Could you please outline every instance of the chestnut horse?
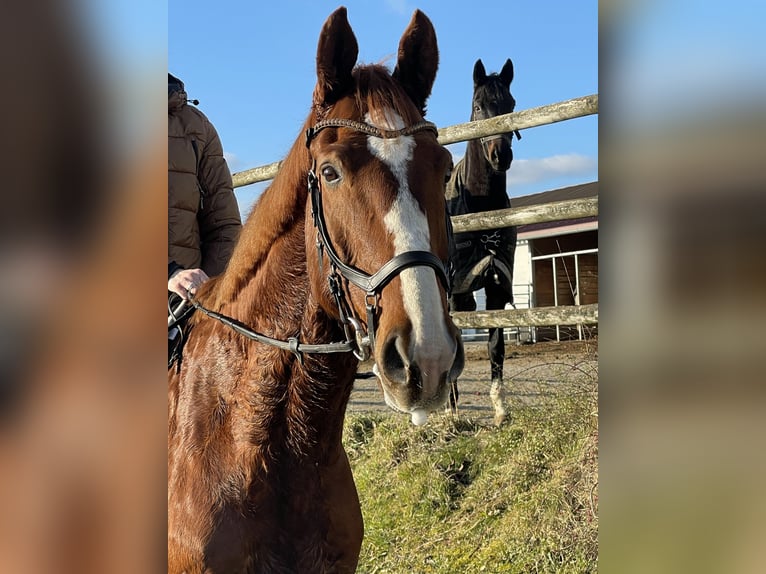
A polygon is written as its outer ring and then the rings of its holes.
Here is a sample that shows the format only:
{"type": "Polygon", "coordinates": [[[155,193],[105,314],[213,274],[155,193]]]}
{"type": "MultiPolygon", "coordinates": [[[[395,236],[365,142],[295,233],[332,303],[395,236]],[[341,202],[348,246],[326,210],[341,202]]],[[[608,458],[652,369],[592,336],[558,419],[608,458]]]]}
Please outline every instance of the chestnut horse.
{"type": "Polygon", "coordinates": [[[438,50],[432,23],[418,10],[401,38],[394,73],[379,65],[355,66],[359,46],[341,7],[326,20],[319,38],[316,63],[317,78],[310,115],[270,187],[263,193],[245,225],[226,271],[199,290],[181,360],[169,373],[168,508],[168,572],[173,573],[314,573],[355,571],[363,535],[362,514],[349,463],[341,443],[343,421],[359,360],[373,355],[386,403],[421,424],[429,412],[442,408],[463,365],[462,341],[448,311],[445,266],[449,245],[443,183],[451,162],[449,152],[438,143],[435,127],[422,119],[438,66],[438,50]]]}
{"type": "MultiPolygon", "coordinates": [[[[513,303],[513,272],[517,233],[515,227],[458,233],[454,235],[455,248],[452,258],[454,276],[452,288],[451,305],[454,311],[473,311],[477,308],[473,292],[484,288],[486,296],[486,309],[491,310],[503,309],[507,303],[513,303]]],[[[506,173],[513,159],[512,137],[522,138],[518,131],[472,140],[467,143],[465,155],[456,165],[446,186],[446,197],[450,215],[461,215],[507,208],[511,206],[506,190],[506,173]]],[[[516,103],[510,91],[514,73],[512,61],[508,58],[500,72],[487,75],[483,63],[479,58],[474,65],[471,121],[486,119],[513,112],[516,103]]],[[[495,413],[495,423],[499,425],[505,420],[507,414],[504,404],[503,369],[505,353],[503,328],[490,328],[488,342],[491,373],[490,395],[495,413]]],[[[455,383],[451,400],[453,411],[457,403],[458,388],[455,383]]]]}

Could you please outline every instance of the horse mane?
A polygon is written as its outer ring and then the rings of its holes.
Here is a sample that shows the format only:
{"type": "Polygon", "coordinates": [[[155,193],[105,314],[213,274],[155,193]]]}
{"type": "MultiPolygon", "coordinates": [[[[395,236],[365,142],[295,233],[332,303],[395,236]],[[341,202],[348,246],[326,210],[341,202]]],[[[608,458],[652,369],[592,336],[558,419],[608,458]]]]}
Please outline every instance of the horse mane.
{"type": "MultiPolygon", "coordinates": [[[[244,225],[227,267],[223,274],[207,282],[200,290],[198,298],[202,303],[214,309],[220,309],[228,302],[232,302],[264,264],[275,242],[297,224],[303,225],[308,191],[306,178],[310,165],[310,157],[305,144],[305,132],[314,123],[331,115],[335,106],[320,107],[315,103],[299,134],[281,165],[277,174],[271,184],[258,199],[244,225]]],[[[393,79],[388,68],[379,64],[357,65],[353,70],[354,86],[351,95],[363,117],[369,110],[392,109],[409,125],[421,120],[419,112],[399,83],[393,79]]]]}
{"type": "MultiPolygon", "coordinates": [[[[307,189],[306,175],[309,163],[309,155],[305,145],[305,141],[302,136],[297,138],[280,166],[277,174],[271,184],[260,196],[244,224],[230,260],[224,272],[204,285],[199,297],[202,302],[206,301],[212,308],[219,309],[227,302],[232,301],[264,264],[274,243],[298,222],[303,220],[307,189]]],[[[304,134],[312,118],[308,117],[300,134],[304,134]]]]}

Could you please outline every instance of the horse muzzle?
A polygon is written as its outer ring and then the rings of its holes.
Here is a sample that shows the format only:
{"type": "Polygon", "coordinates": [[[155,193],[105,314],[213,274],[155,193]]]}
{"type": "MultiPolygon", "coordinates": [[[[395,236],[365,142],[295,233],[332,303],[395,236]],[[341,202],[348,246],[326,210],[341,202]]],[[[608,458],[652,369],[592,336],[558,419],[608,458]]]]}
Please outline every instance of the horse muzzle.
{"type": "Polygon", "coordinates": [[[442,409],[449,397],[450,384],[455,381],[462,371],[464,364],[464,351],[459,329],[451,325],[452,329],[449,336],[441,341],[430,341],[426,344],[412,345],[405,336],[393,334],[381,343],[381,352],[373,370],[380,380],[386,404],[395,411],[410,415],[413,423],[417,425],[426,423],[428,412],[442,409]]]}
{"type": "Polygon", "coordinates": [[[494,171],[501,172],[507,171],[510,167],[513,159],[512,143],[512,136],[507,134],[501,134],[501,135],[482,138],[482,142],[486,159],[494,171]]]}

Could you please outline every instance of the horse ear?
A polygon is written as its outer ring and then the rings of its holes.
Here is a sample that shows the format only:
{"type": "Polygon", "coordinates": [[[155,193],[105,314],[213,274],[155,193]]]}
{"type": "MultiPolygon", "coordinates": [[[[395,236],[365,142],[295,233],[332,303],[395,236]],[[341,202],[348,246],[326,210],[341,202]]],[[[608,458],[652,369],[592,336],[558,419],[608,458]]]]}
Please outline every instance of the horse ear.
{"type": "Polygon", "coordinates": [[[478,59],[475,64],[473,72],[473,76],[474,88],[475,88],[481,85],[485,82],[487,77],[485,69],[481,59],[478,59]]]}
{"type": "Polygon", "coordinates": [[[398,80],[423,115],[425,115],[425,104],[431,92],[438,68],[439,58],[436,36],[432,23],[424,13],[416,9],[408,26],[401,38],[399,43],[397,64],[393,73],[393,77],[398,80]]]}
{"type": "Polygon", "coordinates": [[[509,88],[514,76],[514,71],[513,64],[511,59],[507,59],[499,75],[504,84],[509,88]]]}
{"type": "Polygon", "coordinates": [[[358,57],[358,44],[347,18],[347,11],[345,7],[340,7],[331,14],[324,24],[319,37],[316,62],[317,82],[314,92],[314,103],[318,106],[330,105],[335,102],[353,86],[352,71],[358,57]]]}

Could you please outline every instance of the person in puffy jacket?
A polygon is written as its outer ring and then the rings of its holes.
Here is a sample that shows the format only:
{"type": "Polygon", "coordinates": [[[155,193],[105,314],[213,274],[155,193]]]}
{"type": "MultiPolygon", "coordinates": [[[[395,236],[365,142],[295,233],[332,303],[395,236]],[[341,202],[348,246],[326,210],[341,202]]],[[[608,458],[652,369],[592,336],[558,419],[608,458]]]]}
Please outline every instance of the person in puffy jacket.
{"type": "Polygon", "coordinates": [[[188,103],[184,82],[169,73],[168,80],[168,290],[184,298],[194,294],[199,286],[210,277],[219,274],[225,269],[242,226],[229,168],[224,158],[221,141],[213,125],[201,111],[188,103]]]}

